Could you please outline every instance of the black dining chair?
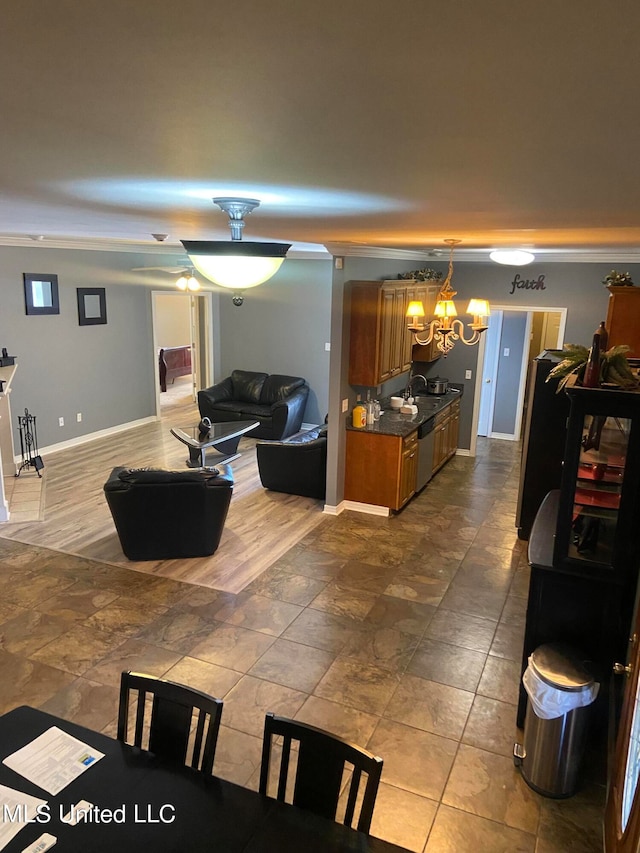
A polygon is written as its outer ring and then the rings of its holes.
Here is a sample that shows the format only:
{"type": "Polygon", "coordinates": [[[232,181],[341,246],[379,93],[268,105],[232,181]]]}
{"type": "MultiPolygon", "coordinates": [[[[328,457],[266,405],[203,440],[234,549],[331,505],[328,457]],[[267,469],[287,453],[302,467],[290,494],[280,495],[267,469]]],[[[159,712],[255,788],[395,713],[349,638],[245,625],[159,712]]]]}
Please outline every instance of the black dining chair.
{"type": "Polygon", "coordinates": [[[268,713],[265,719],[265,724],[259,790],[261,794],[268,795],[269,779],[274,737],[282,736],[283,740],[278,776],[276,799],[284,802],[287,797],[289,771],[294,759],[291,754],[292,741],[297,743],[297,764],[292,789],[292,804],[333,820],[338,820],[338,808],[343,788],[349,788],[342,824],[352,827],[361,786],[363,793],[356,829],[365,833],[369,832],[383,764],[383,760],[362,748],[319,728],[268,713]],[[366,774],[366,783],[362,784],[362,773],[366,774]],[[347,778],[352,769],[350,782],[347,778]]]}
{"type": "Polygon", "coordinates": [[[183,685],[142,673],[123,671],[121,679],[117,734],[119,740],[147,750],[167,759],[188,765],[206,775],[212,774],[213,764],[220,724],[223,702],[202,692],[183,685]],[[135,704],[135,722],[132,741],[128,739],[129,723],[133,716],[132,704],[135,704]],[[137,700],[132,701],[133,693],[137,693],[137,700]]]}

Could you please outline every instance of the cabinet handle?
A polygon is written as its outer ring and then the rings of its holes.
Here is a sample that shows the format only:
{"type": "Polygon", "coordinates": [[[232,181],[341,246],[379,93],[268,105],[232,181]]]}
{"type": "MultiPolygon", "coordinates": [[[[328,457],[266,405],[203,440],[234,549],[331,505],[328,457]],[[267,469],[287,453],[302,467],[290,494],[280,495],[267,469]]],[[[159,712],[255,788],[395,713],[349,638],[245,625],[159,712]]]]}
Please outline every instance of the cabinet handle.
{"type": "Polygon", "coordinates": [[[628,678],[631,674],[633,670],[633,666],[630,664],[626,665],[616,662],[613,666],[613,671],[615,675],[624,675],[628,678]]]}

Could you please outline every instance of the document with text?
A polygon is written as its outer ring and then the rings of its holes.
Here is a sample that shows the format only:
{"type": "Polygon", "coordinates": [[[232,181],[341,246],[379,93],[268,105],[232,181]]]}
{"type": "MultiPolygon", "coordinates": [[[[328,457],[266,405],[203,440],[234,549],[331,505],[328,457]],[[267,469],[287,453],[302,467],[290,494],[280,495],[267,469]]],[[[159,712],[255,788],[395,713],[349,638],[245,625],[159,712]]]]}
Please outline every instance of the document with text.
{"type": "Polygon", "coordinates": [[[66,733],[54,725],[33,741],[4,759],[4,764],[50,794],[55,795],[104,756],[104,754],[66,733]]]}
{"type": "Polygon", "coordinates": [[[28,823],[37,818],[38,814],[46,805],[46,801],[0,784],[0,851],[4,848],[15,835],[28,823]]]}

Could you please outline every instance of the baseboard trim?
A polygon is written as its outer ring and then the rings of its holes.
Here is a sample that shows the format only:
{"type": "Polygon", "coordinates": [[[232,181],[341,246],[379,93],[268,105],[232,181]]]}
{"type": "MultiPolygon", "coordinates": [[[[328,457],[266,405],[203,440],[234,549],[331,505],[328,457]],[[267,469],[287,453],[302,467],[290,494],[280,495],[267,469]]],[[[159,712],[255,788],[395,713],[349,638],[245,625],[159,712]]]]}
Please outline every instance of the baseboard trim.
{"type": "MultiPolygon", "coordinates": [[[[157,422],[156,416],[150,416],[135,421],[122,424],[102,430],[80,436],[69,440],[45,447],[39,448],[39,455],[41,456],[53,454],[59,451],[66,450],[102,438],[117,434],[124,431],[157,422]]],[[[21,456],[14,456],[14,462],[19,465],[21,461],[21,456]]]]}
{"type": "Polygon", "coordinates": [[[392,511],[387,507],[352,501],[347,501],[343,501],[344,509],[362,513],[385,517],[389,517],[392,511]]]}
{"type": "Polygon", "coordinates": [[[460,448],[456,449],[456,455],[459,456],[470,457],[471,453],[470,449],[463,449],[460,448]]]}
{"type": "Polygon", "coordinates": [[[345,508],[344,505],[344,500],[337,505],[333,505],[325,504],[322,510],[323,514],[329,514],[327,515],[337,516],[341,514],[345,508]]]}

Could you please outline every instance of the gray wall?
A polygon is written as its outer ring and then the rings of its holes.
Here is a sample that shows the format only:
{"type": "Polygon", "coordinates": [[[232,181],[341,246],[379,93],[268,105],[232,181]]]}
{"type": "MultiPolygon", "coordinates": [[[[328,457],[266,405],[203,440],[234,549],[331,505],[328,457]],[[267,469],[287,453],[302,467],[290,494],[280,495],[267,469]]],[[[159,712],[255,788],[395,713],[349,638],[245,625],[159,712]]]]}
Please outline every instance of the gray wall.
{"type": "Polygon", "coordinates": [[[27,407],[37,418],[39,446],[43,447],[155,414],[154,376],[155,358],[153,352],[149,288],[133,284],[136,277],[130,268],[142,265],[144,258],[132,253],[77,251],[58,249],[1,247],[0,252],[0,345],[18,358],[18,368],[14,377],[11,404],[16,446],[18,451],[17,417],[27,407]],[[23,272],[58,274],[60,314],[29,317],[25,313],[23,272]],[[78,326],[76,287],[106,287],[107,325],[78,326]],[[64,417],[65,427],[58,427],[58,417],[64,417]],[[82,423],[75,422],[77,412],[82,413],[82,423]]]}
{"type": "Polygon", "coordinates": [[[286,260],[276,275],[264,285],[244,291],[244,305],[237,307],[233,305],[230,293],[220,295],[220,357],[215,369],[216,381],[220,381],[235,369],[259,371],[304,377],[311,388],[304,419],[308,423],[322,423],[328,411],[329,367],[330,353],[324,348],[331,340],[330,315],[331,289],[331,260],[286,260]]]}
{"type": "Polygon", "coordinates": [[[502,330],[498,350],[498,366],[496,380],[494,410],[491,431],[507,435],[514,434],[517,414],[516,407],[520,384],[520,379],[527,321],[527,312],[505,312],[503,316],[502,330]],[[505,349],[509,349],[509,354],[505,356],[505,349]]]}
{"type": "MultiPolygon", "coordinates": [[[[567,323],[564,338],[565,342],[590,345],[593,333],[601,321],[606,319],[609,294],[601,281],[611,269],[611,264],[535,263],[529,266],[518,268],[487,264],[454,262],[453,286],[457,293],[456,300],[460,310],[465,308],[469,299],[475,296],[488,298],[493,305],[514,306],[530,306],[537,310],[553,307],[567,307],[567,323]],[[540,275],[544,276],[545,289],[515,288],[512,294],[512,283],[517,274],[521,280],[538,281],[540,275]]],[[[451,381],[462,384],[464,388],[461,411],[459,447],[469,449],[471,442],[473,399],[479,347],[468,347],[458,344],[446,359],[440,359],[430,371],[445,376],[451,381]],[[466,369],[474,371],[472,380],[464,380],[466,369]]],[[[624,272],[629,271],[635,281],[640,281],[640,265],[625,265],[624,272]]]]}

